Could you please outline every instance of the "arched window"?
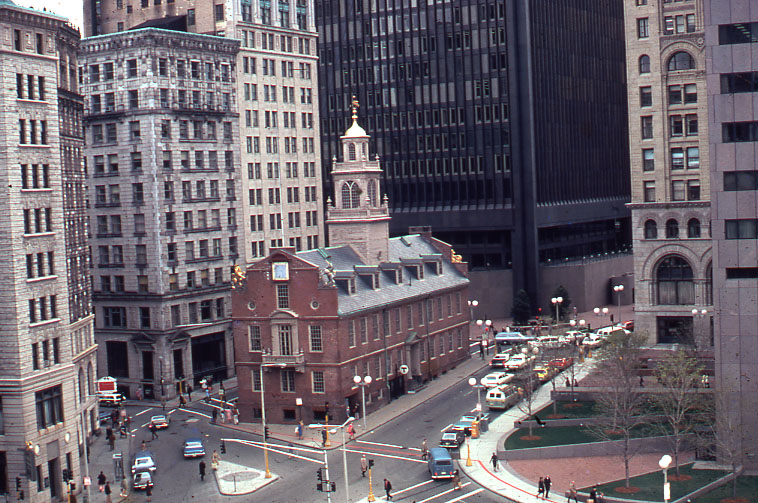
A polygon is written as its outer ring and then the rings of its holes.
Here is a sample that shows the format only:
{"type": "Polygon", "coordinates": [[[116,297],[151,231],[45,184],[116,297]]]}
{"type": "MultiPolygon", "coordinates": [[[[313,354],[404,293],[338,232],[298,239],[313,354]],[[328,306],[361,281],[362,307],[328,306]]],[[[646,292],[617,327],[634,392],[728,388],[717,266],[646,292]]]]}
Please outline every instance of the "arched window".
{"type": "Polygon", "coordinates": [[[375,180],[370,180],[368,183],[368,196],[371,207],[377,207],[378,203],[377,192],[377,186],[375,180]]]}
{"type": "Polygon", "coordinates": [[[663,305],[690,305],[694,304],[694,292],[693,273],[691,267],[683,258],[676,256],[669,256],[662,260],[658,266],[656,272],[656,282],[658,293],[658,304],[663,305]]]}
{"type": "Polygon", "coordinates": [[[701,238],[701,225],[699,219],[693,218],[688,221],[687,230],[688,238],[701,238]]]}
{"type": "Polygon", "coordinates": [[[693,57],[689,53],[682,51],[674,53],[669,60],[668,65],[668,71],[674,71],[695,69],[695,62],[693,57]]]}
{"type": "Polygon", "coordinates": [[[644,225],[644,235],[645,239],[657,239],[658,235],[657,234],[657,223],[653,220],[647,220],[644,225]]]}
{"type": "Polygon", "coordinates": [[[351,161],[355,161],[356,159],[356,148],[354,143],[349,143],[348,146],[348,160],[351,161]]]}
{"type": "Polygon", "coordinates": [[[83,368],[80,368],[78,374],[78,386],[80,402],[84,402],[85,400],[85,377],[83,368]]]}
{"type": "Polygon", "coordinates": [[[650,57],[647,55],[643,55],[639,57],[639,73],[641,74],[645,74],[650,73],[650,57]]]}
{"type": "Polygon", "coordinates": [[[679,229],[677,220],[673,219],[669,219],[666,223],[666,238],[670,239],[679,237],[679,229]]]}
{"type": "Polygon", "coordinates": [[[346,209],[355,208],[360,207],[360,189],[358,185],[353,181],[347,181],[343,183],[341,191],[342,199],[342,207],[346,209]]]}

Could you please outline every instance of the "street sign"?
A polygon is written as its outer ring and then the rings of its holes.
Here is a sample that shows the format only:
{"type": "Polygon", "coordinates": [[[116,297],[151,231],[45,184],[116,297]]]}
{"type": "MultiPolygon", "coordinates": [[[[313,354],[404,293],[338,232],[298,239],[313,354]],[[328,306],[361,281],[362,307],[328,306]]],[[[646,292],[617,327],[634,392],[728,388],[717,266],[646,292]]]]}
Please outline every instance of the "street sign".
{"type": "Polygon", "coordinates": [[[404,375],[408,374],[409,370],[409,367],[406,365],[404,364],[399,367],[399,372],[403,375],[404,375]]]}
{"type": "Polygon", "coordinates": [[[85,476],[83,479],[83,484],[85,487],[89,487],[91,484],[91,479],[89,476],[85,476]]]}

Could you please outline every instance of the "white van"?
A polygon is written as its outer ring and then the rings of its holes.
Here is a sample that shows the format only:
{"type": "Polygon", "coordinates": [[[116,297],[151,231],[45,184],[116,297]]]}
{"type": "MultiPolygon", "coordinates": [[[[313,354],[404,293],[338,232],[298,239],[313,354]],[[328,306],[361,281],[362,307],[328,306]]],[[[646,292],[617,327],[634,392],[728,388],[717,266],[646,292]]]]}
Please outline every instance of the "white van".
{"type": "Polygon", "coordinates": [[[507,409],[514,405],[518,401],[519,397],[516,386],[507,385],[490,389],[487,393],[485,403],[491,409],[495,409],[502,410],[507,409]]]}

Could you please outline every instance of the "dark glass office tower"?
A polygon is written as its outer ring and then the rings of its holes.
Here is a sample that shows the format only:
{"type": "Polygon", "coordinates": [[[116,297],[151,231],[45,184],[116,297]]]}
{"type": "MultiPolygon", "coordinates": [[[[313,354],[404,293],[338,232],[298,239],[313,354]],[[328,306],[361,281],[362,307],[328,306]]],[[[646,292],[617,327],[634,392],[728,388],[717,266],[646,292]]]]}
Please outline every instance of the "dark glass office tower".
{"type": "Polygon", "coordinates": [[[513,269],[513,287],[537,293],[540,264],[623,249],[630,246],[629,214],[623,205],[630,200],[627,133],[623,7],[622,0],[457,0],[433,2],[429,0],[325,0],[316,2],[316,22],[320,35],[320,80],[323,160],[327,171],[337,151],[339,134],[346,129],[352,94],[361,102],[361,115],[385,167],[384,182],[392,214],[391,233],[404,234],[411,225],[431,225],[434,235],[452,244],[473,269],[513,269]]]}

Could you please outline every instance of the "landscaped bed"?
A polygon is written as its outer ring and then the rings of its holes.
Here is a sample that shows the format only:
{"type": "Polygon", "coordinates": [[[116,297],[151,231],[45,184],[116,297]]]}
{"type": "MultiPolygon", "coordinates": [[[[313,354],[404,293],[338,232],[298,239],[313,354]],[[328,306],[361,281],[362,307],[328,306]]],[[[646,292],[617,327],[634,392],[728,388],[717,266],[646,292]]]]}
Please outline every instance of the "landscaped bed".
{"type": "MultiPolygon", "coordinates": [[[[597,490],[609,497],[619,497],[632,500],[653,501],[663,501],[663,473],[659,470],[653,472],[639,476],[630,478],[631,491],[625,488],[625,480],[620,480],[597,486],[597,490]]],[[[698,489],[727,475],[729,471],[715,470],[695,470],[692,463],[680,466],[680,478],[676,477],[676,471],[673,467],[668,470],[672,501],[680,498],[698,489]]],[[[758,489],[758,477],[741,477],[738,481],[738,496],[745,496],[750,501],[754,501],[754,497],[758,489]]],[[[697,498],[697,503],[720,503],[723,498],[731,497],[731,482],[708,494],[697,498]]],[[[592,487],[579,489],[583,492],[589,492],[592,487]]]]}
{"type": "Polygon", "coordinates": [[[591,417],[596,415],[594,401],[585,401],[567,402],[559,401],[556,408],[558,417],[553,416],[553,407],[552,403],[543,408],[539,411],[535,413],[541,420],[558,419],[570,419],[591,417]]]}
{"type": "MultiPolygon", "coordinates": [[[[550,427],[549,425],[543,428],[537,427],[532,428],[533,437],[529,437],[529,432],[527,428],[516,429],[505,441],[505,450],[511,450],[562,445],[570,445],[597,442],[604,440],[619,440],[623,438],[621,434],[610,435],[609,439],[600,439],[585,426],[550,427]]],[[[635,428],[632,432],[632,438],[638,438],[660,436],[664,434],[660,429],[646,423],[635,428]]]]}

